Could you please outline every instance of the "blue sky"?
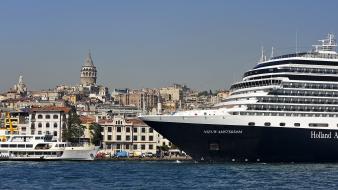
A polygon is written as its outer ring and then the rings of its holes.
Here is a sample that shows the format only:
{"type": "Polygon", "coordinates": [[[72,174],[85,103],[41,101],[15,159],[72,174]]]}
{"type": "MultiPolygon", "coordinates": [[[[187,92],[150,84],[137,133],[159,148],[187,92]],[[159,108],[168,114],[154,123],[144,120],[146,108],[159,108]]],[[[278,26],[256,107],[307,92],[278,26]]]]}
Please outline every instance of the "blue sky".
{"type": "Polygon", "coordinates": [[[17,81],[19,75],[23,75],[29,89],[45,89],[52,88],[59,84],[73,85],[79,83],[80,70],[88,50],[91,50],[93,59],[98,71],[98,83],[113,88],[130,88],[159,87],[169,85],[175,82],[184,84],[197,89],[211,89],[228,88],[230,84],[241,79],[242,74],[256,64],[260,56],[260,47],[264,46],[268,54],[273,45],[277,54],[295,52],[296,36],[297,32],[299,49],[308,50],[329,32],[338,34],[337,13],[338,2],[332,1],[248,1],[243,0],[235,1],[218,0],[208,1],[191,0],[151,1],[111,1],[61,0],[57,1],[29,0],[22,1],[14,0],[0,1],[0,91],[6,91],[17,81]]]}

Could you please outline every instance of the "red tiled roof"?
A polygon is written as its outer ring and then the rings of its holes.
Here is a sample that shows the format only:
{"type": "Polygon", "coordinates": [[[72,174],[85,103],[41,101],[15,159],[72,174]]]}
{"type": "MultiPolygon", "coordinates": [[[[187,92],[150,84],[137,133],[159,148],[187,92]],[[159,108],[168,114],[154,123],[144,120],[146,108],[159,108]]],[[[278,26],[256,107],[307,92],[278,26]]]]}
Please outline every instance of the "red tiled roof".
{"type": "Polygon", "coordinates": [[[95,117],[89,116],[80,116],[81,123],[94,123],[95,121],[95,117]]]}
{"type": "Polygon", "coordinates": [[[32,107],[30,110],[30,112],[39,112],[39,111],[47,112],[51,111],[50,112],[58,111],[67,113],[70,112],[71,109],[69,107],[65,107],[49,106],[46,106],[42,107],[32,107]]]}

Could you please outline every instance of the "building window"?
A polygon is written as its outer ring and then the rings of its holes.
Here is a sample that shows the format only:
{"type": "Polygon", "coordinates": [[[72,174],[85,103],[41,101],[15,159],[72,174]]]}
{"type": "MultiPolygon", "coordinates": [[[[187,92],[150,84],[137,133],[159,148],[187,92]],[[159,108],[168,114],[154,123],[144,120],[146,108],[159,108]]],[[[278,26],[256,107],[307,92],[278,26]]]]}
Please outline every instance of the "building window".
{"type": "Polygon", "coordinates": [[[46,119],[50,119],[50,115],[48,114],[49,115],[45,115],[45,117],[46,119]]]}
{"type": "Polygon", "coordinates": [[[116,149],[121,149],[121,145],[120,144],[116,144],[116,149]]]}
{"type": "Polygon", "coordinates": [[[26,131],[26,127],[22,127],[21,129],[22,131],[26,131]]]}
{"type": "Polygon", "coordinates": [[[46,128],[49,128],[50,127],[50,123],[46,123],[46,128]]]}
{"type": "Polygon", "coordinates": [[[38,131],[38,135],[41,135],[43,133],[40,131],[38,131]]]}
{"type": "Polygon", "coordinates": [[[149,144],[149,150],[153,150],[153,145],[151,144],[149,144]]]}
{"type": "Polygon", "coordinates": [[[53,134],[55,136],[57,136],[57,131],[54,131],[53,134]]]}
{"type": "Polygon", "coordinates": [[[118,127],[116,128],[117,132],[121,132],[121,127],[118,127]]]}
{"type": "Polygon", "coordinates": [[[145,128],[142,128],[141,131],[143,133],[145,133],[145,128]]]}
{"type": "Polygon", "coordinates": [[[129,133],[130,131],[130,127],[126,127],[126,132],[129,133]]]}
{"type": "Polygon", "coordinates": [[[53,115],[53,119],[58,119],[58,115],[53,115]]]}
{"type": "Polygon", "coordinates": [[[145,136],[141,136],[141,141],[145,141],[145,136]]]}
{"type": "Polygon", "coordinates": [[[46,135],[49,135],[51,133],[48,131],[46,131],[46,135]]]}
{"type": "Polygon", "coordinates": [[[31,129],[35,129],[35,123],[33,121],[31,124],[31,129]]]}
{"type": "Polygon", "coordinates": [[[137,150],[138,148],[137,144],[134,144],[133,147],[134,150],[137,150]]]}
{"type": "Polygon", "coordinates": [[[128,144],[126,144],[125,147],[125,149],[129,150],[130,149],[130,145],[128,144]]]}
{"type": "Polygon", "coordinates": [[[135,128],[137,127],[133,128],[133,132],[136,133],[137,133],[137,128],[135,128]]]}
{"type": "Polygon", "coordinates": [[[42,119],[43,117],[40,113],[38,116],[38,119],[42,119]]]}
{"type": "Polygon", "coordinates": [[[139,140],[138,139],[136,135],[134,136],[133,137],[134,142],[135,141],[139,140]]]}
{"type": "Polygon", "coordinates": [[[41,128],[42,127],[42,123],[38,123],[38,127],[41,128]]]}
{"type": "Polygon", "coordinates": [[[149,136],[149,141],[153,141],[153,136],[149,136]]]}
{"type": "Polygon", "coordinates": [[[112,135],[108,135],[107,139],[110,141],[112,140],[112,135]]]}
{"type": "Polygon", "coordinates": [[[149,128],[149,133],[153,133],[153,128],[149,128]]]}
{"type": "Polygon", "coordinates": [[[108,127],[108,132],[112,132],[112,127],[108,127]]]}
{"type": "Polygon", "coordinates": [[[66,129],[66,124],[64,122],[62,125],[63,130],[64,129],[66,129]]]}
{"type": "Polygon", "coordinates": [[[130,141],[130,136],[128,134],[126,137],[126,141],[130,141]]]}
{"type": "Polygon", "coordinates": [[[120,141],[121,139],[121,135],[117,135],[116,138],[116,140],[120,141]]]}
{"type": "Polygon", "coordinates": [[[54,128],[56,128],[58,127],[57,123],[54,123],[53,127],[54,125],[54,128]]]}
{"type": "Polygon", "coordinates": [[[145,145],[143,144],[141,144],[141,150],[145,150],[145,145]]]}
{"type": "Polygon", "coordinates": [[[32,114],[31,117],[31,119],[35,119],[35,114],[32,114]]]}

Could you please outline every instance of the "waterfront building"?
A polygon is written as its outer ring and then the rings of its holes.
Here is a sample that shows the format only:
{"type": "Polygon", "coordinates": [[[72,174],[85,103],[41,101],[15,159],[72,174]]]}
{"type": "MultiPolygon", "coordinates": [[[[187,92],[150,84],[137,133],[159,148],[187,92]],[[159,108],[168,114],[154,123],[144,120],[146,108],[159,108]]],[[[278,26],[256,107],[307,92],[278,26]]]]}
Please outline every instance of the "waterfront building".
{"type": "Polygon", "coordinates": [[[167,146],[171,144],[154,130],[148,126],[138,119],[134,118],[128,119],[122,116],[115,116],[112,120],[108,120],[100,121],[99,123],[103,128],[103,147],[104,151],[113,154],[120,151],[126,151],[130,153],[138,152],[141,153],[152,152],[150,153],[156,154],[157,148],[163,145],[167,146]]]}
{"type": "Polygon", "coordinates": [[[62,129],[66,127],[67,127],[67,123],[68,115],[70,111],[70,108],[66,107],[65,107],[46,106],[48,107],[39,107],[31,108],[29,111],[29,130],[27,130],[27,134],[34,135],[53,135],[53,139],[60,141],[62,141],[62,129]]]}
{"type": "Polygon", "coordinates": [[[11,126],[13,131],[13,132],[25,135],[28,127],[28,119],[29,121],[28,113],[23,111],[11,111],[9,112],[5,112],[2,117],[4,118],[4,126],[3,126],[6,130],[10,131],[11,126]]]}

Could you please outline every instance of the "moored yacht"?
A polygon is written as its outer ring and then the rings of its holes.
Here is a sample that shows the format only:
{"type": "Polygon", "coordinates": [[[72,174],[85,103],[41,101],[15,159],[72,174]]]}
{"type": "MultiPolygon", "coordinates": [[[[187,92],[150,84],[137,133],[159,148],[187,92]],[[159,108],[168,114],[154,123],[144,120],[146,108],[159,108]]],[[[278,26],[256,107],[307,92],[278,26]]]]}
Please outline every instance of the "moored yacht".
{"type": "Polygon", "coordinates": [[[53,136],[49,135],[20,135],[11,133],[6,130],[0,130],[0,160],[85,160],[94,160],[94,159],[99,148],[92,145],[87,145],[83,144],[80,146],[74,146],[68,143],[64,142],[52,141],[53,136]]]}
{"type": "Polygon", "coordinates": [[[223,161],[246,162],[334,162],[338,161],[338,56],[336,50],[336,41],[333,34],[329,34],[326,39],[320,41],[320,45],[315,45],[312,51],[279,56],[268,59],[263,55],[260,61],[255,67],[244,74],[242,81],[233,84],[230,89],[230,95],[225,102],[221,103],[214,110],[194,110],[178,112],[171,115],[149,115],[139,116],[142,120],[191,156],[198,161],[223,161]]]}

